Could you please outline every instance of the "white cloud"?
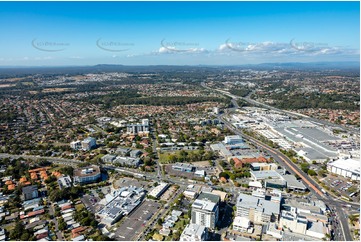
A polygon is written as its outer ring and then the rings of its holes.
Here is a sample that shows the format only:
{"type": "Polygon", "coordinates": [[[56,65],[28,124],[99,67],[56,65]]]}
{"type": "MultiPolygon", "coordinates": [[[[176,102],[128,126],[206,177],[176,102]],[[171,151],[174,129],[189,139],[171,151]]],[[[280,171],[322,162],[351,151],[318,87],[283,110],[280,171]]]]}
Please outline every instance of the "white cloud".
{"type": "Polygon", "coordinates": [[[190,48],[182,49],[171,46],[161,46],[158,51],[158,53],[162,54],[165,53],[208,53],[209,51],[204,48],[190,48]]]}
{"type": "Polygon", "coordinates": [[[177,49],[174,47],[163,47],[163,46],[159,48],[158,52],[161,53],[168,53],[173,52],[177,49]]]}
{"type": "Polygon", "coordinates": [[[290,42],[274,42],[270,41],[246,43],[242,42],[237,42],[227,41],[220,44],[214,49],[208,49],[197,46],[168,46],[162,45],[154,51],[142,53],[130,53],[125,57],[130,58],[154,58],[158,56],[160,61],[166,59],[171,61],[175,58],[192,61],[197,61],[204,63],[208,61],[215,62],[228,59],[229,61],[234,60],[247,62],[278,61],[290,61],[305,60],[314,61],[323,60],[330,57],[331,58],[336,59],[340,56],[344,57],[348,56],[353,58],[359,56],[359,50],[351,49],[347,49],[344,47],[330,47],[326,45],[310,45],[302,49],[291,45],[290,42]]]}
{"type": "Polygon", "coordinates": [[[267,41],[263,42],[255,43],[232,42],[228,40],[224,43],[220,44],[218,48],[215,52],[222,53],[227,53],[233,55],[254,56],[254,57],[267,55],[268,56],[284,56],[286,57],[290,55],[295,56],[312,56],[335,55],[355,55],[359,54],[359,50],[342,48],[338,47],[330,47],[326,45],[320,45],[309,43],[306,45],[295,45],[291,40],[291,43],[283,43],[267,41]]]}

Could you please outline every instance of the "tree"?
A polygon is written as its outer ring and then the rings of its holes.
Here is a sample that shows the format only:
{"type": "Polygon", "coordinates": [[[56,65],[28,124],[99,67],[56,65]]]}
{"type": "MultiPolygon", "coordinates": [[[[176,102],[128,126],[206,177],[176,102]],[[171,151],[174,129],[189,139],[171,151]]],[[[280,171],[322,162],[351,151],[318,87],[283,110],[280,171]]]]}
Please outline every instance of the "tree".
{"type": "Polygon", "coordinates": [[[223,177],[228,180],[230,177],[228,173],[226,172],[222,172],[219,174],[219,178],[223,177]]]}
{"type": "MultiPolygon", "coordinates": [[[[25,232],[27,232],[25,228],[25,227],[22,222],[18,219],[15,223],[15,226],[13,230],[11,230],[10,235],[10,239],[13,240],[20,240],[18,239],[22,240],[21,237],[25,232]]],[[[28,240],[29,237],[29,235],[27,239],[24,240],[28,240]]]]}
{"type": "Polygon", "coordinates": [[[90,225],[92,220],[91,219],[90,217],[86,217],[84,218],[80,221],[80,225],[81,224],[84,226],[89,226],[90,225]]]}
{"type": "Polygon", "coordinates": [[[97,228],[98,224],[98,221],[94,219],[93,218],[90,224],[90,226],[94,227],[92,228],[97,228]]]}
{"type": "Polygon", "coordinates": [[[66,223],[62,217],[60,217],[60,219],[58,221],[58,229],[62,231],[63,231],[67,228],[67,224],[66,223]]]}
{"type": "Polygon", "coordinates": [[[322,177],[326,177],[326,173],[328,173],[324,170],[319,170],[318,173],[318,175],[322,177]]]}
{"type": "Polygon", "coordinates": [[[173,241],[178,241],[180,237],[180,233],[177,229],[177,232],[173,233],[172,238],[173,241]]]}
{"type": "Polygon", "coordinates": [[[73,176],[73,174],[74,168],[70,166],[68,166],[60,168],[60,172],[65,175],[73,176]]]}
{"type": "Polygon", "coordinates": [[[23,241],[28,241],[30,237],[30,234],[27,232],[25,232],[21,234],[20,240],[23,241]]]}
{"type": "Polygon", "coordinates": [[[61,212],[56,210],[54,214],[56,218],[57,217],[60,217],[61,216],[61,212]]]}
{"type": "Polygon", "coordinates": [[[301,166],[302,172],[303,170],[306,174],[308,171],[310,166],[309,163],[305,162],[303,162],[302,164],[301,162],[301,166]]]}
{"type": "Polygon", "coordinates": [[[307,171],[308,175],[312,176],[316,176],[318,174],[313,170],[308,170],[308,173],[307,171]]]}
{"type": "Polygon", "coordinates": [[[56,181],[57,179],[55,176],[51,175],[45,180],[46,185],[47,184],[49,184],[56,181]]]}
{"type": "Polygon", "coordinates": [[[222,168],[226,168],[227,164],[226,162],[222,160],[223,161],[219,161],[221,162],[219,163],[222,168]]]}

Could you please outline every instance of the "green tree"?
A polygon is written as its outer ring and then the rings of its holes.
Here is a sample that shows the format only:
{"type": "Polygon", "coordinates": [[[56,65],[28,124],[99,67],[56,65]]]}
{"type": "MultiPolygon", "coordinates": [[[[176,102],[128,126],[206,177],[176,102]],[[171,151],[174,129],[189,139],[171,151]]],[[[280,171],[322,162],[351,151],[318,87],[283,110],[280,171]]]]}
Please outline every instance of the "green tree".
{"type": "Polygon", "coordinates": [[[219,178],[223,177],[227,179],[227,181],[230,177],[228,173],[226,172],[222,172],[219,174],[219,178]]]}
{"type": "Polygon", "coordinates": [[[60,219],[58,221],[58,229],[62,231],[63,231],[67,228],[67,224],[66,223],[62,217],[60,217],[60,219]]]}
{"type": "MultiPolygon", "coordinates": [[[[11,240],[22,240],[21,237],[24,233],[28,233],[27,232],[23,223],[18,219],[15,223],[14,229],[12,231],[11,229],[10,236],[9,234],[11,240]]],[[[26,241],[28,239],[27,237],[26,241]]]]}
{"type": "Polygon", "coordinates": [[[30,234],[27,232],[25,232],[21,234],[20,240],[23,241],[28,241],[30,237],[30,234]]]}
{"type": "Polygon", "coordinates": [[[318,174],[313,170],[309,170],[307,171],[308,175],[312,176],[316,176],[318,174]]]}
{"type": "Polygon", "coordinates": [[[301,162],[301,167],[302,171],[305,171],[303,172],[308,173],[309,167],[310,167],[309,163],[305,162],[303,162],[302,164],[301,162]]]}
{"type": "Polygon", "coordinates": [[[326,177],[327,172],[324,170],[319,170],[318,173],[319,176],[322,177],[326,177]]]}

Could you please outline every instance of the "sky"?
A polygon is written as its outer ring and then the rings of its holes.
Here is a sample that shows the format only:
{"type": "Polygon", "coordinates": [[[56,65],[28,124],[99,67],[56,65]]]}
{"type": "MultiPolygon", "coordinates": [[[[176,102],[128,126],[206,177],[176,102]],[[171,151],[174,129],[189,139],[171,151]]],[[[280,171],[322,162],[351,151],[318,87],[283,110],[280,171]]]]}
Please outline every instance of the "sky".
{"type": "Polygon", "coordinates": [[[284,62],[355,61],[359,61],[360,33],[360,2],[354,2],[0,2],[0,66],[57,66],[111,64],[134,65],[230,65],[284,62]]]}

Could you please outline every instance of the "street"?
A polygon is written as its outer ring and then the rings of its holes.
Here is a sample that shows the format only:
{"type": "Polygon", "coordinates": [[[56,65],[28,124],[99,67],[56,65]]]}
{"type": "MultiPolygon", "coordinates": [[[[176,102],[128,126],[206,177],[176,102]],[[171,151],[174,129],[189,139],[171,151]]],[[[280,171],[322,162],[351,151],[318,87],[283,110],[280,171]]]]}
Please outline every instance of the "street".
{"type": "Polygon", "coordinates": [[[303,180],[305,184],[311,192],[315,193],[316,197],[321,200],[325,202],[329,207],[332,206],[336,207],[339,214],[339,218],[340,224],[342,230],[343,240],[351,241],[352,239],[347,218],[343,210],[338,208],[349,203],[334,198],[330,196],[326,196],[322,193],[319,185],[312,179],[306,174],[295,164],[286,156],[278,150],[272,148],[249,136],[234,128],[230,122],[226,121],[220,114],[219,119],[231,130],[236,134],[240,135],[247,141],[255,145],[263,148],[268,151],[269,155],[274,158],[274,160],[282,166],[287,168],[288,171],[292,174],[296,174],[303,180]]]}

